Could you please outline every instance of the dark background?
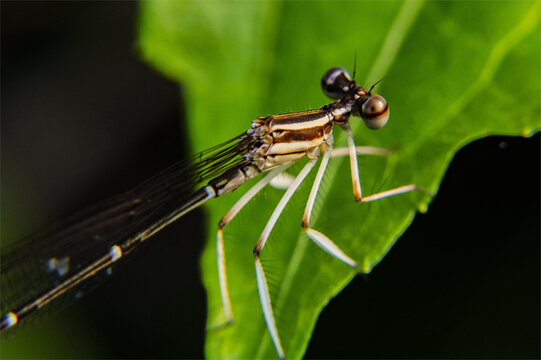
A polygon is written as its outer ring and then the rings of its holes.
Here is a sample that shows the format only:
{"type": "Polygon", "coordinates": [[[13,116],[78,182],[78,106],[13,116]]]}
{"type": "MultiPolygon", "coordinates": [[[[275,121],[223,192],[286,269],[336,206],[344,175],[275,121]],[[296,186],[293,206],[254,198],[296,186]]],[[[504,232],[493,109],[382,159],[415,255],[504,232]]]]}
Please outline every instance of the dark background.
{"type": "MultiPolygon", "coordinates": [[[[420,215],[368,278],[357,278],[329,304],[319,319],[307,353],[307,358],[429,358],[538,358],[540,354],[540,135],[529,139],[496,137],[480,140],[465,147],[455,157],[427,214],[420,215]]],[[[182,91],[140,61],[135,43],[137,3],[1,2],[1,148],[2,244],[29,234],[85,206],[130,188],[188,154],[189,140],[184,137],[182,91]]],[[[203,211],[199,210],[162,231],[105,284],[73,305],[21,330],[3,346],[2,356],[43,357],[165,357],[198,358],[203,356],[206,299],[199,277],[199,256],[205,237],[203,211]],[[53,338],[43,345],[45,335],[53,338]]]]}

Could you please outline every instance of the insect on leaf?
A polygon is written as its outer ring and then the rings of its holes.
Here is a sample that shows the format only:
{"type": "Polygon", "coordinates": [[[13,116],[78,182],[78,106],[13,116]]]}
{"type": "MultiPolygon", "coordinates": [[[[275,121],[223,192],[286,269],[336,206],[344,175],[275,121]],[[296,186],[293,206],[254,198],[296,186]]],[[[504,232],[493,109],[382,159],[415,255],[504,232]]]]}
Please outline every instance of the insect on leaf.
{"type": "MultiPolygon", "coordinates": [[[[384,78],[374,91],[387,99],[392,113],[387,127],[377,131],[367,130],[355,117],[351,121],[357,144],[389,148],[393,154],[387,158],[360,157],[360,176],[364,195],[413,182],[435,193],[453,155],[459,148],[476,139],[493,134],[529,136],[539,129],[540,107],[539,2],[493,2],[489,13],[486,2],[218,2],[143,2],[141,9],[139,44],[147,61],[169,77],[178,80],[185,88],[190,137],[195,151],[211,146],[244,131],[256,117],[320,107],[328,102],[319,89],[319,78],[329,67],[342,66],[352,70],[355,57],[357,83],[368,87],[384,78]]],[[[269,279],[271,296],[286,357],[299,359],[303,356],[318,316],[325,304],[356,275],[352,269],[324,253],[303,234],[300,222],[309,187],[305,185],[286,209],[262,254],[262,262],[269,279]]],[[[410,193],[368,204],[358,204],[353,200],[348,160],[332,159],[310,224],[327,234],[369,274],[410,224],[417,210],[425,211],[431,199],[419,193],[410,193]]],[[[205,354],[210,358],[271,358],[276,357],[261,311],[257,292],[252,250],[270,213],[284,192],[270,188],[246,208],[225,231],[227,270],[235,320],[234,326],[208,331],[205,354]]],[[[251,182],[238,191],[207,206],[208,238],[201,265],[208,296],[208,326],[212,327],[224,321],[217,276],[215,243],[216,223],[249,186],[251,182]]],[[[345,143],[337,127],[335,139],[337,147],[345,143]]]]}

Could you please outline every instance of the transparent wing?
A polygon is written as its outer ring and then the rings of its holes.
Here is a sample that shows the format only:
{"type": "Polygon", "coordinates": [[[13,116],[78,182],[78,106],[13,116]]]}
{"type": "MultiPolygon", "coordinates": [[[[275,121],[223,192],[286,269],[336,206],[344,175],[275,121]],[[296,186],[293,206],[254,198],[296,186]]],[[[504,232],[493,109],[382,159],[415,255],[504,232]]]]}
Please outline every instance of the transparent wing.
{"type": "MultiPolygon", "coordinates": [[[[254,144],[254,139],[245,133],[226,142],[197,154],[188,160],[175,164],[149,180],[124,193],[106,200],[75,214],[64,221],[40,233],[17,242],[1,250],[0,269],[1,276],[0,287],[0,307],[2,315],[31,305],[38,298],[73,277],[92,264],[116,244],[121,243],[139,234],[173,213],[193,197],[195,186],[223,174],[229,168],[245,161],[243,156],[254,144]]],[[[91,276],[55,296],[54,300],[47,304],[47,308],[55,308],[101,282],[106,277],[108,267],[104,267],[91,276]]],[[[25,318],[33,317],[38,311],[29,311],[25,318]]]]}

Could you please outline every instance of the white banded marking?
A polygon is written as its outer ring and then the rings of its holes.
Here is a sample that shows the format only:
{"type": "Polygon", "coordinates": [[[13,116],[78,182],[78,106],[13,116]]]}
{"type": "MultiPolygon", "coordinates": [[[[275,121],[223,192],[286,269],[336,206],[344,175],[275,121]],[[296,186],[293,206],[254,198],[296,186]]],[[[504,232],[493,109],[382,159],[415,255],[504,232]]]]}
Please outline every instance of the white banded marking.
{"type": "Polygon", "coordinates": [[[318,127],[322,127],[332,121],[332,119],[328,113],[324,113],[321,117],[313,119],[308,119],[304,122],[302,118],[295,122],[287,123],[280,122],[281,119],[277,117],[274,117],[273,120],[276,119],[276,124],[271,121],[269,129],[271,133],[272,132],[278,130],[300,130],[313,128],[318,127]]]}
{"type": "Polygon", "coordinates": [[[69,264],[70,258],[68,257],[64,257],[60,259],[55,258],[57,257],[53,257],[48,260],[46,264],[47,272],[51,272],[55,271],[59,277],[61,277],[65,275],[69,272],[69,264]]]}
{"type": "Polygon", "coordinates": [[[11,327],[17,324],[18,322],[18,318],[16,314],[12,312],[10,312],[3,316],[1,323],[2,322],[3,327],[7,328],[6,329],[11,327]]]}
{"type": "Polygon", "coordinates": [[[123,254],[122,255],[122,250],[119,245],[115,245],[111,247],[109,253],[111,260],[111,262],[115,262],[121,258],[123,254]]]}

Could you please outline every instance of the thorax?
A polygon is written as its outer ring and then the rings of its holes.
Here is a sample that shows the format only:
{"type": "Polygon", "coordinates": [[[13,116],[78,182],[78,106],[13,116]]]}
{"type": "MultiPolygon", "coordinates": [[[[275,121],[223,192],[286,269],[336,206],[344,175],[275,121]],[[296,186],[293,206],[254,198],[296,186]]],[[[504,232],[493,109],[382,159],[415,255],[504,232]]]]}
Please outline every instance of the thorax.
{"type": "Polygon", "coordinates": [[[332,132],[335,119],[333,112],[326,108],[322,109],[262,117],[252,122],[253,135],[259,137],[261,145],[249,155],[261,171],[266,171],[278,166],[290,164],[306,156],[314,157],[319,146],[325,143],[332,142],[332,132]]]}

